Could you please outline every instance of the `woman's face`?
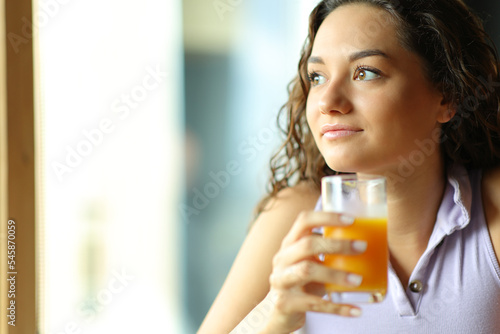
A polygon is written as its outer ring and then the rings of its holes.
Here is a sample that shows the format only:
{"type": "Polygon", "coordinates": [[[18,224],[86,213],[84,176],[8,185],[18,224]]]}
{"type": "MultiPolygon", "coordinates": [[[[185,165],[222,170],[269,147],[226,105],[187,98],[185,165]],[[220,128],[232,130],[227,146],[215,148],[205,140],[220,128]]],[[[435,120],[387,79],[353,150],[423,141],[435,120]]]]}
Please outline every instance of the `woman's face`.
{"type": "Polygon", "coordinates": [[[315,38],[308,68],[311,84],[307,100],[307,120],[317,145],[330,168],[339,171],[383,174],[397,169],[399,163],[424,147],[425,159],[421,164],[431,163],[440,157],[436,136],[442,122],[447,121],[448,106],[442,102],[443,97],[431,84],[425,76],[421,62],[418,56],[402,47],[396,34],[396,25],[391,20],[391,15],[379,8],[364,4],[351,4],[338,7],[322,23],[315,38]]]}

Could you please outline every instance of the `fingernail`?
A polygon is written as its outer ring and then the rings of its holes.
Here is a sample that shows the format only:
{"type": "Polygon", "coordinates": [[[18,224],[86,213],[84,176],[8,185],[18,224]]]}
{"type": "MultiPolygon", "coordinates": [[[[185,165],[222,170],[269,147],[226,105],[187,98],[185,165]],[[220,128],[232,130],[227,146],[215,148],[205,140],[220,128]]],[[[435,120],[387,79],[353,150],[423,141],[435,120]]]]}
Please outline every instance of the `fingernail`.
{"type": "Polygon", "coordinates": [[[361,315],[362,313],[360,309],[355,308],[351,308],[349,312],[351,316],[356,317],[362,316],[361,315]]]}
{"type": "Polygon", "coordinates": [[[356,286],[360,285],[362,280],[363,280],[363,276],[358,275],[354,274],[350,274],[348,275],[347,276],[347,281],[353,285],[356,286]]]}
{"type": "Polygon", "coordinates": [[[352,273],[347,275],[347,281],[354,286],[359,286],[361,284],[362,280],[362,276],[356,274],[352,274],[352,273]]]}
{"type": "Polygon", "coordinates": [[[352,247],[355,251],[360,252],[364,252],[367,248],[367,241],[357,240],[352,242],[352,247]]]}
{"type": "Polygon", "coordinates": [[[340,216],[340,220],[343,224],[347,225],[351,225],[354,221],[354,217],[343,215],[340,216]]]}

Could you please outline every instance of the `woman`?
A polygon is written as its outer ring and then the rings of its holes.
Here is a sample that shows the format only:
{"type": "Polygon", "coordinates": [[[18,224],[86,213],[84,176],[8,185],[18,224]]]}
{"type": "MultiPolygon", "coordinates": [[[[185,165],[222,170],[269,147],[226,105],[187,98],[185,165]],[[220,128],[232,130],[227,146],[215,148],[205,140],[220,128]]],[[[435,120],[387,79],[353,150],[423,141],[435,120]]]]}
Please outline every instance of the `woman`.
{"type": "Polygon", "coordinates": [[[288,333],[298,330],[303,333],[492,333],[500,329],[500,230],[499,109],[497,57],[479,21],[460,0],[422,0],[408,1],[386,0],[323,0],[311,13],[308,39],[299,64],[299,74],[292,83],[289,100],[284,109],[288,120],[287,138],[281,152],[272,162],[272,193],[259,205],[259,214],[240,251],[225,283],[198,333],[288,333]],[[319,184],[321,177],[339,172],[350,172],[386,175],[388,183],[388,236],[390,256],[389,291],[383,303],[359,306],[335,304],[323,298],[325,282],[357,286],[363,277],[329,269],[316,260],[315,255],[322,253],[358,253],[364,251],[363,240],[326,240],[314,233],[313,228],[350,223],[349,217],[314,210],[320,193],[319,184]]]}

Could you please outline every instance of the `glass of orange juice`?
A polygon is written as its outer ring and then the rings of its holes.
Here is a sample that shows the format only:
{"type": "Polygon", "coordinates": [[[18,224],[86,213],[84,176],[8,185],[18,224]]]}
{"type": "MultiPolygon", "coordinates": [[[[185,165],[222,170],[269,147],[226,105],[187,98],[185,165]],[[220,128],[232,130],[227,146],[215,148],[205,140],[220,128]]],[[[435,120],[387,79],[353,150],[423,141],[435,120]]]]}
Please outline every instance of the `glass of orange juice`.
{"type": "Polygon", "coordinates": [[[372,303],[382,301],[386,295],[387,287],[388,264],[387,221],[386,181],[384,177],[351,174],[335,175],[322,178],[322,203],[323,211],[342,213],[354,218],[352,225],[339,227],[325,226],[322,234],[326,238],[356,240],[362,240],[367,242],[367,247],[364,253],[354,255],[334,254],[325,254],[323,258],[324,264],[332,268],[363,276],[360,286],[350,287],[344,285],[326,284],[326,290],[331,300],[336,303],[372,303]]]}

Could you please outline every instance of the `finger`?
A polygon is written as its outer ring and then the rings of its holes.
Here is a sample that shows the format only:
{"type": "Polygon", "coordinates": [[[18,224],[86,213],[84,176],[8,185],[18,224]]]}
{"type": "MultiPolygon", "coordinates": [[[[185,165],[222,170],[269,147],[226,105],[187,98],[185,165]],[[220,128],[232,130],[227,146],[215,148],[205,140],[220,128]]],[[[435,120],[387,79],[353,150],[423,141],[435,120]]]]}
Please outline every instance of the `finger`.
{"type": "Polygon", "coordinates": [[[275,301],[275,307],[277,311],[283,314],[304,313],[310,311],[327,313],[350,317],[356,317],[361,315],[361,311],[360,308],[353,305],[345,304],[336,304],[317,296],[305,294],[292,294],[288,293],[286,294],[282,294],[277,297],[275,301]]]}
{"type": "Polygon", "coordinates": [[[343,214],[319,211],[306,211],[300,213],[297,218],[290,231],[284,239],[283,244],[285,246],[292,244],[303,236],[312,234],[312,229],[316,227],[327,226],[346,226],[350,225],[354,222],[354,218],[343,214]]]}
{"type": "Polygon", "coordinates": [[[302,287],[311,282],[320,283],[330,283],[352,287],[360,286],[362,280],[362,276],[356,274],[333,269],[321,264],[311,261],[305,260],[288,267],[283,270],[274,271],[270,277],[270,284],[273,288],[280,289],[291,289],[295,287],[302,287]]]}
{"type": "Polygon", "coordinates": [[[302,238],[293,244],[277,253],[273,259],[273,263],[274,267],[286,267],[290,265],[303,260],[309,257],[323,253],[328,254],[337,254],[354,255],[362,253],[366,250],[367,246],[366,241],[358,240],[345,240],[326,238],[313,234],[302,238]]]}
{"type": "Polygon", "coordinates": [[[303,291],[308,294],[317,295],[315,296],[323,297],[326,293],[326,289],[324,284],[312,282],[307,284],[303,287],[303,291]]]}

